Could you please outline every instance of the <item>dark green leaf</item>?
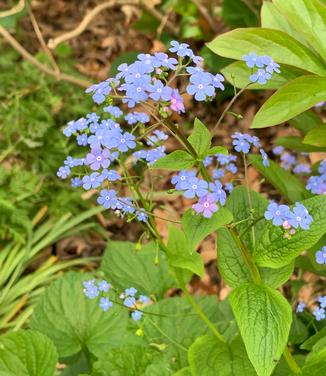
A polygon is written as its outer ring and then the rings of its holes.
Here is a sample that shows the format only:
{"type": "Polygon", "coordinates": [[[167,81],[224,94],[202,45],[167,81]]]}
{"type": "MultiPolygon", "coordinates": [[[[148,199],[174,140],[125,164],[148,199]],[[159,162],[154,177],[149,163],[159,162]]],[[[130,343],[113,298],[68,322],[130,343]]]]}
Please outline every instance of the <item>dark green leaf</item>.
{"type": "Polygon", "coordinates": [[[304,144],[314,145],[318,147],[323,147],[323,150],[325,150],[326,144],[326,124],[323,125],[319,127],[314,128],[307,133],[303,140],[304,144]]]}
{"type": "Polygon", "coordinates": [[[290,120],[289,121],[290,125],[297,129],[304,134],[305,134],[312,129],[316,127],[324,125],[322,121],[318,115],[311,111],[306,111],[301,114],[297,116],[290,120]]]}
{"type": "Polygon", "coordinates": [[[196,117],[194,124],[194,128],[191,135],[188,138],[188,140],[193,147],[196,151],[199,156],[203,156],[207,152],[210,147],[212,138],[211,134],[205,125],[197,118],[196,117]]]}
{"type": "Polygon", "coordinates": [[[294,314],[291,329],[290,328],[289,342],[294,345],[300,344],[305,341],[309,334],[308,330],[305,324],[298,316],[294,314]]]}
{"type": "Polygon", "coordinates": [[[175,285],[175,281],[169,271],[166,256],[162,251],[159,251],[155,243],[150,243],[142,247],[141,251],[136,251],[134,243],[122,241],[109,241],[102,260],[101,268],[104,272],[108,280],[117,288],[123,290],[128,286],[133,286],[141,293],[145,295],[155,295],[161,298],[167,290],[175,285]],[[158,255],[159,263],[155,265],[155,257],[158,255]]]}
{"type": "Polygon", "coordinates": [[[317,342],[323,338],[326,338],[326,325],[325,327],[305,341],[300,347],[300,349],[311,351],[313,347],[317,342]]]}
{"type": "Polygon", "coordinates": [[[251,284],[244,284],[236,289],[231,293],[230,300],[247,352],[249,358],[259,376],[269,376],[281,356],[286,345],[290,328],[292,318],[291,307],[282,295],[277,291],[273,290],[266,286],[251,284]]]}
{"type": "Polygon", "coordinates": [[[154,163],[153,168],[162,169],[176,170],[189,169],[195,164],[195,161],[191,155],[185,151],[181,150],[177,150],[158,160],[154,163]]]}
{"type": "MultiPolygon", "coordinates": [[[[275,144],[278,145],[284,146],[285,148],[299,152],[321,152],[326,151],[325,147],[323,148],[315,146],[311,146],[314,144],[308,142],[302,143],[307,139],[307,135],[303,141],[302,141],[301,137],[293,136],[286,136],[281,138],[280,138],[275,141],[275,144]],[[310,144],[312,145],[307,145],[310,144]]],[[[322,131],[323,133],[316,131],[319,128],[314,128],[311,132],[315,131],[315,135],[319,134],[321,144],[324,140],[325,145],[326,147],[326,127],[325,125],[325,130],[323,129],[322,131]],[[324,139],[323,141],[322,135],[324,134],[324,139]]],[[[308,136],[310,133],[309,131],[308,136]]]]}
{"type": "Polygon", "coordinates": [[[326,336],[317,342],[313,347],[312,352],[307,356],[306,361],[302,369],[303,376],[318,376],[322,375],[326,373],[326,336]]]}
{"type": "MultiPolygon", "coordinates": [[[[257,16],[247,4],[241,0],[223,0],[222,7],[222,11],[221,15],[225,23],[234,28],[238,27],[253,26],[258,26],[259,22],[257,16]]],[[[257,13],[258,11],[258,7],[256,7],[257,13]]],[[[256,6],[252,4],[253,8],[256,6]]]]}

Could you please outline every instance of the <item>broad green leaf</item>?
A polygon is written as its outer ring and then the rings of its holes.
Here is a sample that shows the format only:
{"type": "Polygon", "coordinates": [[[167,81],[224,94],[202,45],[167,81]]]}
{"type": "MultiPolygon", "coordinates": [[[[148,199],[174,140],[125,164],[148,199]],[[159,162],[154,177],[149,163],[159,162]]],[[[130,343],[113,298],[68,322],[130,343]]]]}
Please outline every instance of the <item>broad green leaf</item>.
{"type": "MultiPolygon", "coordinates": [[[[188,349],[198,336],[210,333],[210,330],[185,298],[175,297],[159,301],[159,303],[146,307],[145,311],[152,314],[144,314],[144,328],[145,338],[149,344],[154,344],[159,348],[167,355],[174,370],[178,370],[189,365],[187,359],[188,349]]],[[[237,334],[237,330],[231,308],[228,301],[218,302],[215,296],[206,296],[204,297],[195,297],[196,301],[209,319],[214,323],[219,331],[227,338],[232,338],[237,334]]]]}
{"type": "Polygon", "coordinates": [[[169,225],[169,235],[167,247],[168,251],[167,255],[169,264],[173,267],[184,269],[188,270],[202,277],[204,273],[204,267],[202,259],[199,253],[193,250],[190,246],[183,231],[172,225],[169,225]]]}
{"type": "Polygon", "coordinates": [[[213,232],[231,222],[233,218],[232,214],[227,208],[221,207],[217,212],[213,214],[211,218],[204,218],[203,216],[196,214],[190,209],[183,215],[182,220],[182,226],[187,240],[191,250],[194,250],[200,243],[204,238],[213,232]]]}
{"type": "Polygon", "coordinates": [[[303,376],[318,376],[326,374],[326,336],[317,342],[313,347],[312,352],[307,356],[305,364],[302,369],[303,376]]]}
{"type": "MultiPolygon", "coordinates": [[[[304,140],[302,142],[302,138],[297,136],[287,136],[280,138],[275,141],[275,144],[278,145],[284,146],[285,148],[299,152],[321,152],[326,151],[326,149],[321,147],[310,145],[309,146],[309,142],[302,143],[306,140],[307,136],[306,136],[304,140]]],[[[321,142],[322,144],[324,142],[326,147],[326,124],[323,128],[322,132],[315,132],[315,135],[319,134],[321,142]],[[323,139],[323,134],[324,135],[324,141],[323,139]]],[[[316,128],[312,130],[313,131],[317,130],[316,129],[316,128]]]]}
{"type": "Polygon", "coordinates": [[[253,3],[252,7],[248,6],[244,1],[240,0],[223,0],[222,4],[221,15],[224,22],[233,28],[237,27],[254,26],[258,26],[258,20],[257,15],[253,12],[253,8],[258,11],[258,6],[257,8],[253,3]]]}
{"type": "Polygon", "coordinates": [[[290,125],[297,129],[302,133],[305,134],[309,132],[312,129],[316,127],[323,126],[323,123],[319,116],[315,113],[311,111],[306,111],[301,114],[290,120],[289,121],[290,125]]]}
{"type": "Polygon", "coordinates": [[[297,78],[282,87],[267,100],[255,115],[251,128],[264,128],[282,123],[296,116],[320,102],[326,100],[326,77],[321,77],[310,75],[306,75],[297,78]]]}
{"type": "Polygon", "coordinates": [[[274,74],[270,80],[263,86],[256,83],[252,84],[249,79],[249,77],[251,74],[251,69],[247,67],[246,63],[241,61],[237,61],[229,65],[221,70],[221,72],[229,82],[233,85],[238,88],[242,88],[251,83],[248,89],[266,90],[267,89],[277,89],[293,79],[298,77],[299,73],[295,73],[293,69],[288,68],[282,65],[280,74],[274,74]]]}
{"type": "Polygon", "coordinates": [[[156,295],[161,298],[167,290],[175,285],[175,281],[169,271],[168,265],[165,254],[158,250],[155,243],[151,243],[144,245],[140,251],[136,251],[134,243],[122,241],[110,241],[107,245],[104,255],[102,259],[101,268],[104,272],[108,280],[117,288],[123,290],[128,286],[133,286],[141,293],[145,295],[156,295]],[[159,263],[155,264],[155,258],[158,254],[159,263]]]}
{"type": "Polygon", "coordinates": [[[193,147],[196,151],[199,156],[203,156],[209,150],[211,143],[212,136],[211,134],[205,125],[197,118],[196,117],[194,124],[194,128],[191,135],[188,138],[188,140],[193,147]]]}
{"type": "Polygon", "coordinates": [[[326,48],[325,44],[326,36],[326,7],[317,0],[273,0],[273,2],[283,15],[285,15],[288,21],[296,30],[298,34],[303,36],[313,49],[326,61],[326,48]]]}
{"type": "Polygon", "coordinates": [[[193,376],[217,376],[237,376],[241,375],[250,376],[256,376],[256,373],[248,358],[244,345],[240,337],[238,337],[229,344],[221,341],[210,335],[203,335],[205,336],[198,337],[189,350],[188,357],[191,370],[193,376]]]}
{"type": "Polygon", "coordinates": [[[326,124],[322,125],[322,126],[314,128],[307,133],[303,140],[304,145],[305,144],[314,145],[318,147],[323,147],[325,150],[326,144],[326,124]]]}
{"type": "Polygon", "coordinates": [[[222,146],[214,146],[208,150],[205,154],[205,156],[208,156],[218,154],[223,154],[227,155],[228,153],[228,152],[227,148],[226,148],[222,146]]]}
{"type": "Polygon", "coordinates": [[[326,66],[305,46],[287,34],[282,31],[264,28],[247,28],[243,29],[237,29],[218,36],[211,42],[206,45],[217,54],[226,57],[232,58],[238,60],[242,60],[243,55],[247,54],[252,51],[259,55],[269,55],[278,63],[291,66],[323,76],[326,75],[326,66]]]}
{"type": "Polygon", "coordinates": [[[173,374],[173,376],[193,376],[191,371],[190,368],[191,367],[185,367],[173,374]]]}
{"type": "Polygon", "coordinates": [[[57,353],[54,345],[49,338],[38,332],[29,330],[29,331],[20,330],[20,331],[9,333],[0,337],[0,376],[53,376],[55,371],[57,360],[57,353]]]}
{"type": "Polygon", "coordinates": [[[309,334],[308,330],[305,323],[297,316],[299,315],[294,314],[289,336],[289,338],[288,342],[294,345],[297,345],[303,343],[307,338],[309,334]]]}
{"type": "Polygon", "coordinates": [[[264,1],[261,10],[261,26],[264,28],[268,28],[283,31],[309,48],[309,46],[306,41],[302,38],[300,36],[294,28],[291,25],[283,14],[277,9],[275,5],[271,2],[264,1]]]}
{"type": "Polygon", "coordinates": [[[257,155],[249,155],[249,159],[252,164],[273,186],[288,200],[292,202],[300,201],[311,196],[310,192],[306,190],[305,185],[294,175],[284,169],[275,162],[270,160],[270,166],[266,167],[262,164],[262,158],[257,155]]]}
{"type": "Polygon", "coordinates": [[[189,169],[195,164],[195,160],[193,158],[190,154],[183,150],[176,150],[162,158],[161,158],[154,163],[153,168],[162,169],[176,170],[189,169]]]}
{"type": "MultiPolygon", "coordinates": [[[[283,356],[280,361],[278,363],[272,375],[273,376],[299,376],[298,374],[294,374],[289,367],[288,364],[284,358],[283,356]]],[[[300,366],[298,367],[302,367],[305,361],[305,355],[299,354],[294,354],[293,357],[298,365],[300,366]]]]}
{"type": "Polygon", "coordinates": [[[326,338],[326,326],[309,338],[302,344],[301,343],[300,349],[311,351],[314,346],[317,342],[323,338],[326,338]]]}
{"type": "Polygon", "coordinates": [[[290,328],[292,316],[291,307],[283,296],[278,292],[264,285],[244,284],[233,291],[230,296],[230,302],[238,324],[247,352],[249,358],[259,376],[269,376],[272,372],[277,362],[280,358],[286,345],[290,328]]]}
{"type": "Polygon", "coordinates": [[[297,256],[302,252],[313,246],[326,232],[326,218],[325,214],[326,210],[326,196],[316,196],[303,201],[301,201],[313,218],[312,224],[310,226],[309,230],[298,229],[295,234],[289,239],[284,238],[284,228],[275,226],[271,222],[267,224],[264,232],[261,237],[256,249],[254,253],[254,257],[258,265],[273,268],[278,268],[288,264],[297,256]]]}
{"type": "Polygon", "coordinates": [[[94,364],[92,372],[92,376],[115,376],[113,375],[122,376],[167,376],[171,375],[171,369],[168,363],[164,358],[164,354],[148,346],[136,345],[131,345],[127,346],[119,347],[111,350],[100,357],[94,364]]]}
{"type": "Polygon", "coordinates": [[[90,275],[84,276],[80,273],[76,273],[70,272],[51,284],[40,298],[34,310],[32,317],[32,328],[48,336],[54,343],[59,354],[60,359],[70,357],[78,354],[84,349],[97,356],[113,347],[123,344],[126,340],[126,333],[125,329],[128,321],[128,314],[126,310],[118,305],[114,305],[109,312],[103,312],[99,307],[99,302],[97,299],[91,300],[84,296],[82,281],[91,279],[90,275]]]}

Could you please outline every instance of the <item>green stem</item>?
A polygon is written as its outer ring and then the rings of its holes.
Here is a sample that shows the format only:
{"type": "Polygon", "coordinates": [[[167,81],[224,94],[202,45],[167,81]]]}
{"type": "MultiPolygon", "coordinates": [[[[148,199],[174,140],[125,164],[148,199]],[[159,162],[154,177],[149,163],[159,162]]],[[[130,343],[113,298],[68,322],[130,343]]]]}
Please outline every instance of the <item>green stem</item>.
{"type": "Polygon", "coordinates": [[[290,352],[288,348],[289,347],[286,347],[283,353],[283,355],[289,367],[294,374],[301,374],[301,370],[296,361],[290,352]]]}

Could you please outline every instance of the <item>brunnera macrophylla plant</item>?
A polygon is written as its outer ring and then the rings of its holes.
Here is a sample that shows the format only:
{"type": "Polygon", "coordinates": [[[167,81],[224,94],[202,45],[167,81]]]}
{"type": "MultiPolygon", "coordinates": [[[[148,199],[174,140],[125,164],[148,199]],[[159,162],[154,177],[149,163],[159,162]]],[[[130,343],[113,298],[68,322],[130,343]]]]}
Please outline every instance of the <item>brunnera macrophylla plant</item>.
{"type": "MultiPolygon", "coordinates": [[[[251,190],[248,181],[248,165],[258,166],[266,174],[275,174],[275,163],[271,161],[257,136],[236,131],[232,136],[232,151],[212,143],[214,129],[196,119],[191,133],[187,138],[182,123],[173,121],[173,113],[187,114],[182,95],[186,92],[199,102],[212,100],[218,91],[224,89],[224,77],[204,71],[202,58],[195,56],[188,44],[173,41],[170,48],[171,56],[164,53],[140,54],[134,64],[120,64],[117,75],[87,89],[96,104],[101,105],[101,111],[69,123],[63,133],[68,137],[75,137],[81,151],[76,157],[68,156],[57,175],[64,180],[70,177],[72,186],[95,191],[98,204],[129,221],[136,220],[143,226],[144,232],[136,245],[121,243],[116,247],[110,243],[102,261],[101,270],[88,278],[71,275],[51,286],[41,299],[33,315],[32,327],[53,340],[61,361],[71,364],[80,356],[85,360],[84,371],[95,376],[119,370],[118,374],[129,375],[208,375],[212,374],[268,376],[285,366],[288,373],[310,375],[310,370],[325,366],[322,335],[304,336],[302,343],[306,356],[305,363],[299,365],[294,355],[293,323],[302,320],[318,332],[325,321],[325,296],[316,297],[316,305],[307,308],[301,300],[294,308],[278,289],[289,279],[293,272],[296,257],[319,244],[315,259],[322,265],[324,245],[319,243],[326,231],[326,197],[314,191],[303,200],[274,202],[251,190]],[[226,301],[219,302],[213,297],[194,297],[186,287],[193,275],[204,277],[204,264],[197,250],[203,239],[217,231],[217,267],[223,279],[233,290],[226,301]],[[180,221],[170,219],[167,215],[159,218],[169,222],[167,242],[162,239],[156,223],[154,192],[158,174],[162,170],[172,170],[170,194],[183,195],[190,203],[180,215],[180,221]],[[164,299],[164,293],[173,286],[182,290],[183,296],[164,299]],[[169,136],[178,141],[180,148],[167,152],[165,144],[169,136]],[[129,366],[137,359],[141,371],[132,371],[129,366]],[[143,177],[147,169],[151,182],[145,186],[143,177]]],[[[281,70],[279,65],[267,56],[248,51],[243,57],[248,69],[249,81],[263,85],[281,70]]],[[[216,122],[218,127],[227,112],[227,108],[216,122]]]]}

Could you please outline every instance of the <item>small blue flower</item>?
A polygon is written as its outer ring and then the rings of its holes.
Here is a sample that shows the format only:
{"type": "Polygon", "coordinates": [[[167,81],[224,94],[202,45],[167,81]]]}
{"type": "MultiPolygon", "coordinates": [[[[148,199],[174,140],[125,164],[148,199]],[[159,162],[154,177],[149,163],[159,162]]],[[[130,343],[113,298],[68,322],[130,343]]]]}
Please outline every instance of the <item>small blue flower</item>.
{"type": "Polygon", "coordinates": [[[126,307],[131,308],[135,307],[136,303],[136,301],[135,297],[131,296],[127,297],[124,301],[124,303],[123,303],[126,307]]]}
{"type": "Polygon", "coordinates": [[[326,296],[319,296],[317,299],[317,300],[320,304],[321,308],[326,308],[326,296]]]}
{"type": "Polygon", "coordinates": [[[317,321],[321,321],[321,320],[325,319],[326,315],[325,313],[325,309],[317,307],[314,311],[313,314],[315,317],[317,321]]]}
{"type": "Polygon", "coordinates": [[[293,170],[294,173],[299,174],[309,174],[311,173],[311,169],[309,165],[304,163],[303,163],[296,165],[293,170]]]}
{"type": "Polygon", "coordinates": [[[224,85],[221,83],[224,81],[224,77],[220,74],[215,74],[217,75],[211,75],[212,77],[212,85],[216,88],[220,88],[218,89],[224,90],[224,85]]]}
{"type": "Polygon", "coordinates": [[[169,101],[171,98],[172,92],[172,88],[168,86],[166,86],[159,80],[155,80],[154,84],[148,85],[147,89],[149,93],[149,97],[156,101],[162,100],[165,101],[169,101]]]}
{"type": "Polygon", "coordinates": [[[293,209],[293,214],[292,212],[287,214],[287,220],[290,225],[296,229],[296,228],[300,227],[305,230],[308,230],[313,220],[313,219],[309,214],[306,208],[302,204],[298,203],[296,203],[294,208],[293,209]]]}
{"type": "Polygon", "coordinates": [[[71,185],[73,188],[77,188],[81,186],[82,186],[82,180],[80,178],[76,177],[75,177],[71,179],[71,185]]]}
{"type": "Polygon", "coordinates": [[[184,190],[187,188],[189,179],[192,178],[196,177],[196,173],[195,172],[191,170],[187,171],[185,170],[181,170],[178,175],[172,177],[171,182],[175,187],[177,190],[184,190]]]}
{"type": "Polygon", "coordinates": [[[99,305],[101,309],[105,312],[107,312],[113,305],[113,303],[109,300],[110,299],[106,297],[102,297],[101,299],[100,297],[100,303],[99,305]]]}
{"type": "Polygon", "coordinates": [[[57,172],[57,176],[62,179],[65,179],[70,175],[71,171],[69,167],[67,166],[63,166],[59,168],[57,172]]]}
{"type": "Polygon", "coordinates": [[[212,176],[214,180],[217,180],[223,178],[225,175],[225,171],[221,168],[217,169],[214,169],[212,173],[212,176]]]}
{"type": "Polygon", "coordinates": [[[110,105],[103,108],[103,111],[108,113],[114,117],[118,118],[123,115],[123,113],[119,107],[110,105]]]}
{"type": "Polygon", "coordinates": [[[158,137],[158,139],[163,141],[168,139],[168,135],[163,132],[159,130],[155,130],[153,133],[158,137]]]}
{"type": "Polygon", "coordinates": [[[224,189],[230,193],[233,191],[234,187],[232,183],[227,183],[224,185],[224,189]]]}
{"type": "Polygon", "coordinates": [[[86,190],[88,190],[92,188],[97,188],[101,185],[102,181],[102,180],[99,174],[97,173],[93,173],[90,175],[85,175],[82,180],[83,184],[83,188],[86,190]]]}
{"type": "Polygon", "coordinates": [[[98,287],[99,291],[101,291],[105,293],[107,293],[109,290],[111,286],[106,280],[101,280],[103,281],[98,282],[98,287]]]}
{"type": "Polygon", "coordinates": [[[81,146],[87,146],[88,142],[88,138],[86,134],[80,134],[79,136],[78,134],[76,140],[78,145],[81,146]]]}
{"type": "Polygon", "coordinates": [[[279,205],[275,203],[271,203],[268,207],[264,214],[264,217],[268,220],[272,220],[273,225],[277,226],[281,226],[285,220],[287,220],[290,215],[291,215],[290,208],[286,205],[279,205]]]}
{"type": "Polygon", "coordinates": [[[131,313],[131,317],[136,321],[140,320],[143,314],[141,311],[136,310],[131,313]]]}
{"type": "Polygon", "coordinates": [[[213,195],[213,196],[218,203],[219,201],[221,205],[225,205],[226,199],[226,194],[222,187],[222,184],[218,181],[213,182],[215,183],[209,183],[209,188],[213,195]]]}
{"type": "Polygon", "coordinates": [[[84,92],[89,93],[93,93],[92,97],[94,102],[98,104],[99,104],[103,103],[112,90],[112,84],[116,86],[120,83],[113,79],[109,79],[107,80],[91,86],[84,92]]]}
{"type": "Polygon", "coordinates": [[[296,309],[296,313],[303,313],[305,309],[306,305],[304,302],[300,301],[298,304],[296,309]]]}
{"type": "Polygon", "coordinates": [[[262,68],[264,65],[263,61],[253,52],[251,52],[247,55],[245,55],[242,57],[243,61],[245,61],[247,66],[250,68],[254,68],[255,66],[259,68],[262,68]]]}
{"type": "Polygon", "coordinates": [[[326,246],[323,246],[322,249],[316,252],[315,257],[316,263],[320,264],[321,265],[326,265],[326,246]]]}
{"type": "Polygon", "coordinates": [[[101,190],[100,195],[97,199],[97,202],[101,205],[102,205],[107,209],[111,208],[115,209],[118,202],[116,194],[116,191],[112,190],[113,189],[109,190],[103,189],[105,190],[101,190]]]}
{"type": "Polygon", "coordinates": [[[268,167],[270,164],[270,162],[269,162],[267,153],[262,149],[260,149],[260,153],[262,157],[262,162],[265,167],[268,167]]]}
{"type": "Polygon", "coordinates": [[[318,172],[322,175],[326,174],[326,159],[324,159],[320,164],[318,170],[318,172]]]}
{"type": "Polygon", "coordinates": [[[225,169],[234,174],[238,171],[238,170],[237,166],[233,163],[230,163],[226,165],[225,169]]]}
{"type": "Polygon", "coordinates": [[[274,155],[281,155],[283,153],[284,149],[284,147],[282,146],[277,146],[273,148],[272,151],[274,155]]]}
{"type": "Polygon", "coordinates": [[[258,69],[257,72],[256,72],[249,76],[250,81],[254,83],[257,82],[262,85],[266,84],[267,81],[271,78],[271,74],[267,72],[263,69],[258,69]]]}
{"type": "Polygon", "coordinates": [[[177,41],[171,41],[171,45],[172,47],[168,50],[170,51],[177,54],[178,56],[183,57],[187,56],[189,57],[193,55],[193,53],[188,44],[184,43],[180,43],[177,41]]]}
{"type": "Polygon", "coordinates": [[[136,147],[135,136],[132,134],[128,132],[125,132],[125,133],[117,135],[116,138],[116,139],[118,143],[117,147],[119,151],[124,152],[128,151],[128,149],[132,149],[136,147]]]}
{"type": "Polygon", "coordinates": [[[249,153],[250,149],[250,143],[243,138],[235,138],[232,142],[233,146],[234,144],[234,148],[237,152],[241,152],[245,154],[249,153]]]}
{"type": "Polygon", "coordinates": [[[190,76],[190,83],[187,87],[186,89],[188,94],[193,95],[194,95],[196,100],[198,101],[202,101],[206,100],[207,97],[213,97],[215,94],[215,89],[213,85],[212,84],[212,79],[211,74],[210,74],[206,72],[201,72],[194,75],[190,76]]]}
{"type": "Polygon", "coordinates": [[[125,290],[125,294],[128,296],[130,296],[134,297],[136,295],[137,291],[137,289],[133,287],[132,287],[130,288],[129,288],[125,290]]]}
{"type": "Polygon", "coordinates": [[[84,295],[90,299],[94,299],[99,295],[99,291],[97,287],[94,285],[90,285],[84,289],[84,295]]]}
{"type": "Polygon", "coordinates": [[[309,190],[313,193],[318,194],[325,194],[326,192],[326,179],[323,174],[322,176],[311,176],[308,180],[306,187],[309,190]]]}
{"type": "Polygon", "coordinates": [[[144,211],[140,210],[139,210],[136,212],[137,218],[140,222],[147,222],[148,220],[148,216],[144,211]]]}
{"type": "Polygon", "coordinates": [[[144,295],[140,295],[139,297],[139,301],[144,304],[148,303],[149,301],[150,303],[150,298],[144,295]]]}
{"type": "Polygon", "coordinates": [[[287,152],[286,152],[280,156],[282,157],[280,158],[283,164],[281,164],[284,169],[289,170],[292,166],[296,164],[297,161],[295,157],[291,154],[287,152]]]}
{"type": "Polygon", "coordinates": [[[167,54],[160,52],[154,54],[153,65],[155,68],[164,67],[173,70],[175,70],[178,63],[178,61],[174,58],[169,58],[167,54]]]}
{"type": "Polygon", "coordinates": [[[206,181],[196,178],[198,177],[193,177],[188,179],[187,180],[184,195],[187,198],[194,198],[195,196],[200,197],[202,197],[208,193],[208,184],[206,181]]]}

